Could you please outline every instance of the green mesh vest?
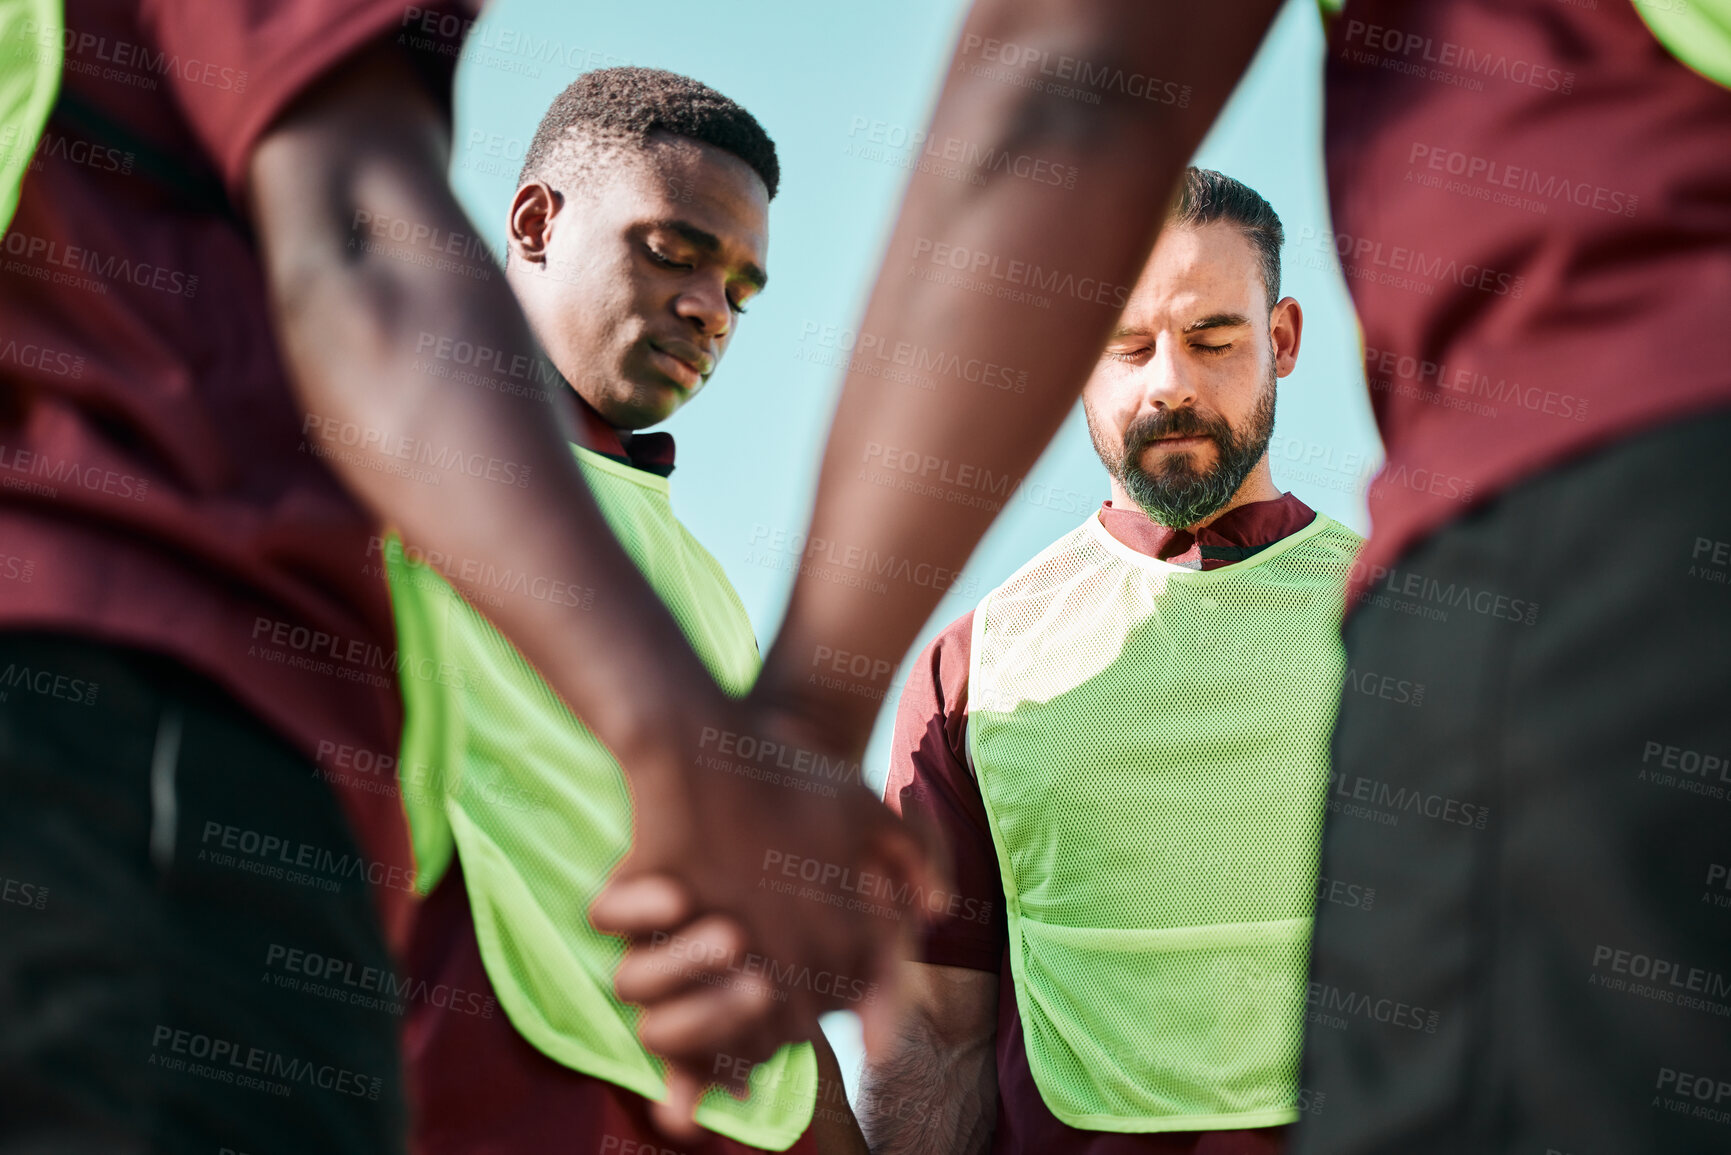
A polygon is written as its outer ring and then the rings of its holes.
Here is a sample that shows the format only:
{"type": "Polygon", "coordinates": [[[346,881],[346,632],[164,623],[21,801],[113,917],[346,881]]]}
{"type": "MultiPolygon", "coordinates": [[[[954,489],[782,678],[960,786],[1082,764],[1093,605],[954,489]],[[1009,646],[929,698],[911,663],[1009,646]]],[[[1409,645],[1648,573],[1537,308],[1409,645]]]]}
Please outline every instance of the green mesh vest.
{"type": "Polygon", "coordinates": [[[1212,571],[1192,571],[1138,553],[1112,538],[1093,516],[984,598],[974,618],[967,727],[968,753],[984,799],[1006,893],[1012,974],[1032,1075],[1053,1115],[1076,1128],[1121,1132],[1230,1129],[1279,1125],[1297,1119],[1297,1071],[1328,750],[1345,665],[1338,634],[1345,578],[1360,539],[1320,514],[1312,524],[1245,561],[1212,571]]]}
{"type": "MultiPolygon", "coordinates": [[[[386,549],[401,657],[414,663],[430,658],[462,673],[439,681],[403,679],[406,723],[398,775],[416,849],[417,884],[427,893],[459,853],[483,960],[501,1005],[515,1028],[539,1050],[560,1063],[652,1099],[666,1095],[661,1065],[635,1039],[636,1009],[616,1000],[610,983],[623,951],[621,941],[590,929],[585,910],[631,842],[631,801],[622,771],[609,752],[570,712],[516,650],[432,568],[407,560],[395,538],[386,549]]],[[[609,525],[719,683],[731,693],[744,693],[756,676],[759,659],[751,623],[721,568],[672,514],[667,480],[576,447],[577,459],[609,525]]],[[[816,1100],[816,1064],[809,1044],[784,1048],[754,1071],[747,1101],[711,1089],[696,1116],[707,1129],[755,1147],[784,1151],[807,1128],[816,1100]]],[[[493,590],[512,589],[565,604],[582,605],[584,591],[567,583],[459,562],[451,564],[459,577],[493,590]]]]}
{"type": "Polygon", "coordinates": [[[0,234],[4,234],[17,204],[20,186],[58,93],[61,70],[64,27],[61,0],[0,0],[0,234]]]}

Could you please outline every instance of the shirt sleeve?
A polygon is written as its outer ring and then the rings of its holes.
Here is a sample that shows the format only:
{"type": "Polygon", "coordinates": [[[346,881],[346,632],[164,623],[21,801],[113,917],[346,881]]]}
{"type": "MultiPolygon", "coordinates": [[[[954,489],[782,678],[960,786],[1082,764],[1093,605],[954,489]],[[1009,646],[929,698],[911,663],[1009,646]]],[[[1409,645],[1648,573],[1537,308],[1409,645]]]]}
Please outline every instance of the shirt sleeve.
{"type": "Polygon", "coordinates": [[[943,915],[928,927],[922,943],[921,961],[998,973],[1008,939],[999,866],[978,785],[968,767],[965,750],[967,687],[973,613],[968,613],[942,631],[918,657],[899,703],[885,793],[885,804],[912,823],[934,834],[939,844],[949,852],[955,894],[928,898],[927,909],[943,915]]]}
{"type": "Polygon", "coordinates": [[[154,63],[194,134],[213,161],[232,197],[240,202],[251,152],[261,135],[295,99],[336,66],[365,46],[395,41],[415,63],[448,116],[452,75],[461,46],[478,12],[480,0],[432,0],[413,6],[390,0],[144,0],[140,24],[161,59],[154,63]]]}

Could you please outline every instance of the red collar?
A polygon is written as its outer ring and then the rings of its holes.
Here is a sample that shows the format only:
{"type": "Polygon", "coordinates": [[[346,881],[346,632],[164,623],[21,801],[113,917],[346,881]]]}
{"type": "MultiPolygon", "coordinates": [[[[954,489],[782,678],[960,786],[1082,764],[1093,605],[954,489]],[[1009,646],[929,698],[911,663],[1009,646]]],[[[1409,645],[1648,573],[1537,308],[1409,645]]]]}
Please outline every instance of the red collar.
{"type": "Polygon", "coordinates": [[[673,436],[667,432],[625,433],[614,428],[573,389],[567,389],[578,426],[579,442],[583,447],[630,466],[664,477],[670,475],[674,468],[675,448],[673,436]]]}
{"type": "Polygon", "coordinates": [[[1317,514],[1290,492],[1276,499],[1250,503],[1234,508],[1197,531],[1179,530],[1156,523],[1139,508],[1117,508],[1107,499],[1098,514],[1101,524],[1116,540],[1140,553],[1189,568],[1208,570],[1242,561],[1310,524],[1317,514]]]}

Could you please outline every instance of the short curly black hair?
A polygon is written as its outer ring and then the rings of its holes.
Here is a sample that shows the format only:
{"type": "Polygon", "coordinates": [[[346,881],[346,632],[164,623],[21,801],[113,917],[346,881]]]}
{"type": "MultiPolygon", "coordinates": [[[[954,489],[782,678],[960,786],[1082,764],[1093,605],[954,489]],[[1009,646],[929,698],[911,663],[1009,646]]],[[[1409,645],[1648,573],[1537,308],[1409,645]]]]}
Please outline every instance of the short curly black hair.
{"type": "Polygon", "coordinates": [[[579,178],[607,153],[621,147],[643,148],[657,131],[713,145],[740,158],[761,177],[771,200],[779,186],[779,164],[774,143],[757,120],[740,105],[693,78],[664,70],[638,67],[615,67],[583,73],[559,94],[544,116],[530,144],[519,177],[519,186],[533,179],[555,176],[579,178]]]}

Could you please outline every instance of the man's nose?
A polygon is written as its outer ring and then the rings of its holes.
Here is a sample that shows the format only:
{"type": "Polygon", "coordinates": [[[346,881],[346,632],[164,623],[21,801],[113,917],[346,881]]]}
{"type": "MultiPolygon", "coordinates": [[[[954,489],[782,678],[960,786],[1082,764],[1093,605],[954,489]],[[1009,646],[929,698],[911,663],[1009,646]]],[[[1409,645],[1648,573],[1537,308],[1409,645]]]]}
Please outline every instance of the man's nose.
{"type": "Polygon", "coordinates": [[[733,316],[729,306],[724,284],[718,279],[705,278],[686,285],[675,303],[675,310],[678,315],[692,323],[701,333],[717,338],[727,333],[732,323],[733,316]]]}
{"type": "Polygon", "coordinates": [[[1139,375],[1143,403],[1149,407],[1172,409],[1193,405],[1196,401],[1194,383],[1188,366],[1179,354],[1177,342],[1163,339],[1157,342],[1152,356],[1141,367],[1139,375]]]}

